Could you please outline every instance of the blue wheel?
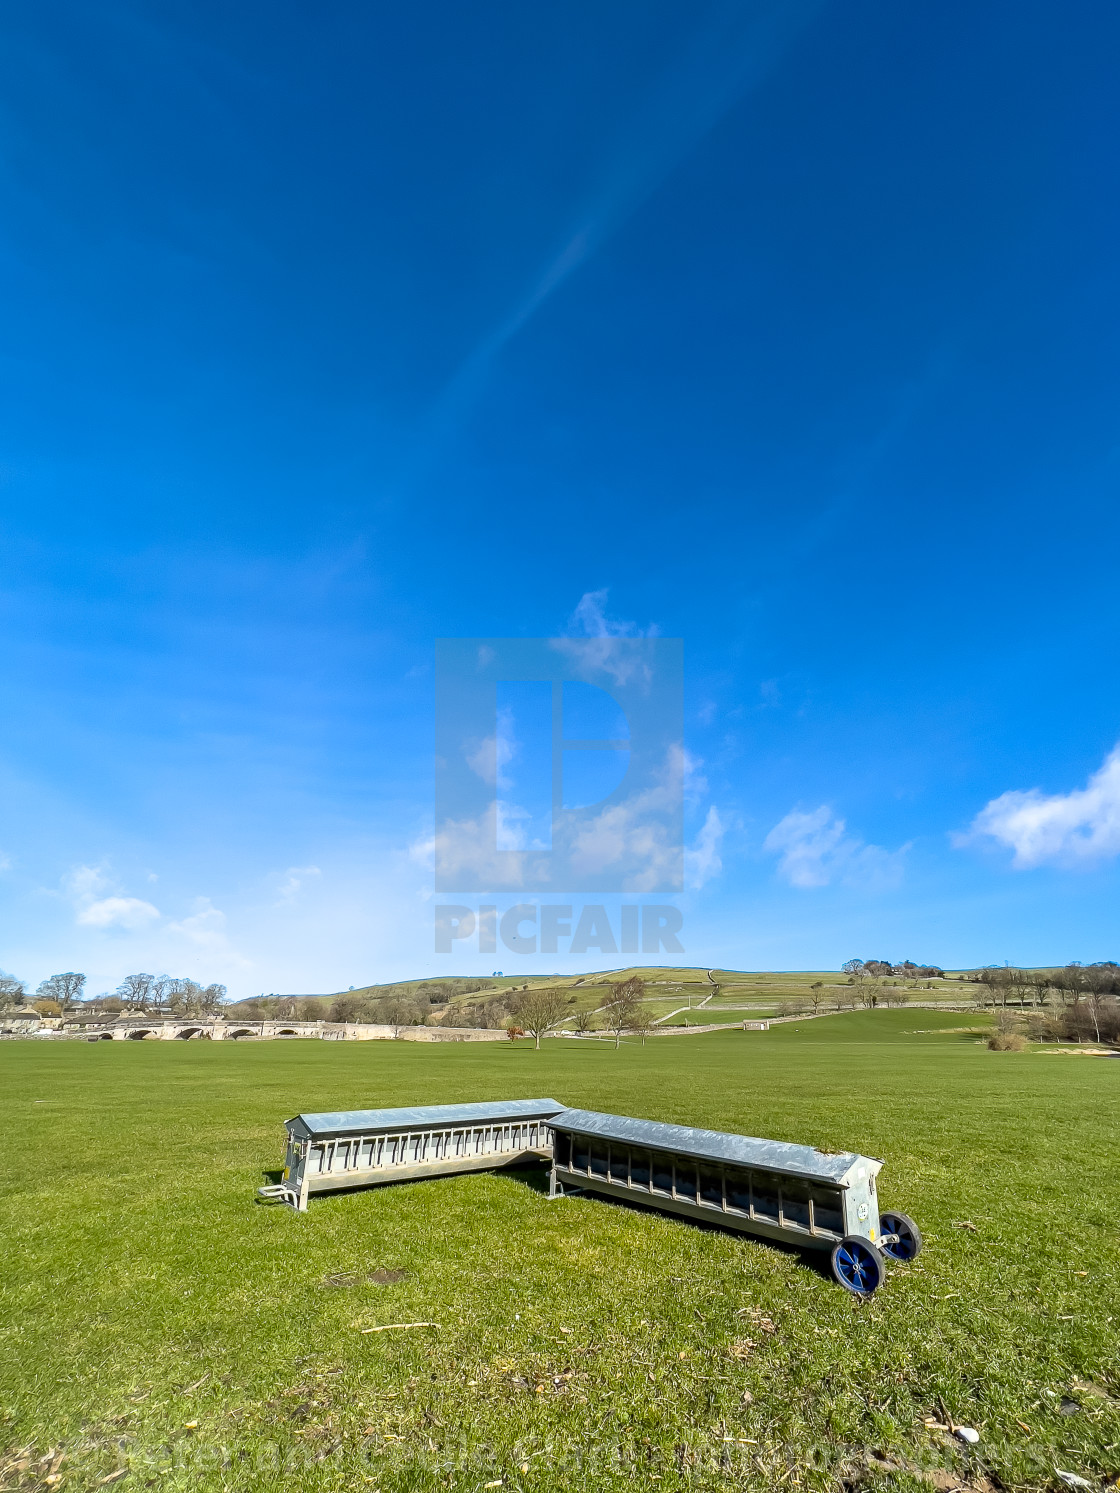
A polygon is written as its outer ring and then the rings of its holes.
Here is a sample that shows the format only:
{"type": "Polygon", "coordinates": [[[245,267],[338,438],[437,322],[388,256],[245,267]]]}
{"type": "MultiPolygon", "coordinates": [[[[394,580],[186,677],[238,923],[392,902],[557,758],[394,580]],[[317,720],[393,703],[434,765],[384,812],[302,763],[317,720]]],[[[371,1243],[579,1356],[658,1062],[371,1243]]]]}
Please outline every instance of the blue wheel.
{"type": "Polygon", "coordinates": [[[922,1247],[922,1239],[917,1226],[911,1218],[901,1213],[888,1213],[880,1216],[879,1228],[881,1236],[896,1236],[895,1238],[881,1242],[878,1248],[891,1260],[898,1263],[907,1263],[915,1258],[922,1247]]]}
{"type": "Polygon", "coordinates": [[[865,1297],[874,1292],[885,1277],[885,1262],[878,1248],[868,1240],[860,1236],[848,1235],[834,1247],[831,1258],[832,1273],[837,1282],[854,1295],[865,1297]]]}

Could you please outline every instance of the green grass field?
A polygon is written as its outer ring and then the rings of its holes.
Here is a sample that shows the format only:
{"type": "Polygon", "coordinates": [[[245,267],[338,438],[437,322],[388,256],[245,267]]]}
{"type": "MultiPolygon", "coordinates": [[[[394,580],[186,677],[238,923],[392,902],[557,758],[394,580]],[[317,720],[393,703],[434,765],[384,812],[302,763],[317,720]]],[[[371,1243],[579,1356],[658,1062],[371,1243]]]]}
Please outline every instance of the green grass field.
{"type": "Polygon", "coordinates": [[[0,1317],[0,1488],[551,1490],[555,1489],[1057,1489],[1056,1467],[1100,1484],[1120,1467],[1120,1189],[1116,1161],[1118,1062],[1043,1053],[991,1054],[975,1031],[983,1018],[926,1011],[861,1012],[751,1033],[731,1032],[623,1045],[550,1041],[542,1045],[96,1043],[0,1043],[0,1104],[5,1120],[0,1232],[5,1244],[0,1317]],[[540,1173],[472,1175],[316,1200],[306,1215],[254,1202],[254,1189],[281,1160],[284,1117],[307,1110],[540,1095],[584,1106],[867,1152],[885,1159],[880,1198],[919,1220],[927,1249],[866,1303],[855,1302],[804,1256],[655,1214],[580,1197],[549,1203],[540,1173]],[[948,1417],[981,1433],[974,1452],[923,1422],[948,1417]],[[364,1328],[412,1321],[439,1325],[369,1334],[364,1328]]]}

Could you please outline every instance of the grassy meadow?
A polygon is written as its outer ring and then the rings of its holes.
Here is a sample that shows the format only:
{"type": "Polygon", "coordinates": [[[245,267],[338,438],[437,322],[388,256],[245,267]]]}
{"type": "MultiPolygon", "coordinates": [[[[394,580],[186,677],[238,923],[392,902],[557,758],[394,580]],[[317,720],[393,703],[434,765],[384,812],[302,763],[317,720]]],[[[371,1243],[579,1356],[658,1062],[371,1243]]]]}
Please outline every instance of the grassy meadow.
{"type": "Polygon", "coordinates": [[[912,1009],[858,1012],[772,1028],[626,1043],[452,1044],[0,1043],[0,1101],[5,1133],[0,1194],[0,1489],[358,1490],[776,1489],[1051,1489],[1061,1468],[1097,1487],[1120,1469],[1120,1189],[1115,1150],[1120,1062],[1047,1052],[990,1053],[978,1015],[912,1009]],[[307,1110],[549,1095],[570,1103],[882,1156],[881,1203],[915,1216],[927,1248],[866,1303],[847,1296],[809,1256],[589,1197],[548,1202],[540,1171],[464,1176],[322,1198],[305,1215],[255,1202],[254,1190],[281,1161],[284,1117],[307,1110]],[[952,1421],[980,1432],[973,1450],[935,1427],[952,1421]]]}

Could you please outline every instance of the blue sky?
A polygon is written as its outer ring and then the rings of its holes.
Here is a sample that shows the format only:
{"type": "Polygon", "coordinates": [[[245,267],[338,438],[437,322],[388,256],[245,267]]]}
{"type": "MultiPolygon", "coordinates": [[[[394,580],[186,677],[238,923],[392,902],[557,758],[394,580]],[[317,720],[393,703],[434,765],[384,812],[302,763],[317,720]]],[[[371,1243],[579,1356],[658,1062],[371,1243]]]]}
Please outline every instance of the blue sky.
{"type": "Polygon", "coordinates": [[[1117,553],[1118,399],[1118,13],[1104,3],[772,4],[361,5],[45,4],[9,6],[0,20],[0,966],[31,980],[78,967],[102,990],[136,967],[225,981],[232,992],[317,991],[450,969],[432,947],[433,639],[658,634],[685,642],[686,962],[760,968],[833,966],[854,954],[963,964],[1117,958],[1120,827],[1117,553]]]}

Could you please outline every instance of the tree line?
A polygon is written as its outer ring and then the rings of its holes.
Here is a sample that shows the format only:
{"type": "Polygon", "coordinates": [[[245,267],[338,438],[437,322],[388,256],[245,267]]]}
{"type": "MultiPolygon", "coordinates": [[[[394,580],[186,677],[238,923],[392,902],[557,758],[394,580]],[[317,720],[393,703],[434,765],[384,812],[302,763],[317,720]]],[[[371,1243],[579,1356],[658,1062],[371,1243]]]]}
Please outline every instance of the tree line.
{"type": "Polygon", "coordinates": [[[383,987],[376,992],[345,992],[335,996],[328,1004],[316,1003],[315,1015],[305,1019],[326,1019],[333,1022],[358,1022],[399,1026],[430,1024],[434,1020],[437,1008],[445,1007],[452,997],[472,994],[484,988],[484,982],[478,979],[463,977],[429,982],[421,986],[405,984],[383,987]]]}
{"type": "MultiPolygon", "coordinates": [[[[578,996],[568,987],[525,987],[510,989],[488,1001],[469,1007],[470,1024],[487,1029],[505,1029],[512,1038],[532,1036],[538,1049],[542,1037],[564,1025],[579,1033],[605,1030],[614,1036],[617,1048],[625,1031],[642,1035],[643,1043],[654,1020],[645,1002],[645,983],[640,977],[633,976],[609,986],[595,1010],[577,1008],[578,996]]],[[[444,1005],[451,994],[471,993],[484,987],[480,981],[445,981],[432,1000],[433,986],[391,988],[376,995],[366,992],[346,992],[335,997],[327,1009],[327,1019],[341,1022],[366,1022],[396,1026],[421,1025],[436,1021],[435,1007],[444,1005]]],[[[240,1003],[240,1013],[249,1003],[240,1003]]]]}
{"type": "Polygon", "coordinates": [[[846,962],[841,969],[850,975],[857,969],[862,969],[867,976],[876,977],[893,976],[905,979],[922,980],[945,977],[942,967],[926,964],[919,964],[906,960],[896,963],[890,961],[873,959],[869,960],[853,959],[846,962]]]}
{"type": "Polygon", "coordinates": [[[507,1027],[512,1037],[524,1035],[533,1037],[538,1050],[542,1037],[570,1021],[572,1030],[581,1033],[604,1030],[613,1035],[616,1050],[624,1032],[640,1034],[644,1045],[654,1020],[645,1002],[645,983],[639,976],[631,976],[608,987],[594,1011],[583,1009],[572,1010],[578,998],[570,989],[551,987],[527,988],[513,996],[510,1005],[510,1019],[507,1027]]]}
{"type": "Polygon", "coordinates": [[[848,977],[845,984],[817,981],[803,994],[781,1002],[776,1010],[779,1016],[802,1015],[811,1011],[817,1015],[824,1009],[832,1009],[839,1012],[859,1007],[900,1006],[908,1004],[912,991],[898,981],[911,981],[911,988],[933,988],[932,980],[945,977],[939,966],[917,964],[908,960],[897,963],[881,960],[850,959],[842,965],[842,972],[848,977]]]}
{"type": "Polygon", "coordinates": [[[227,1002],[227,987],[216,982],[205,986],[191,978],[141,973],[127,975],[114,992],[85,999],[85,973],[70,971],[49,976],[30,994],[25,981],[0,973],[0,1005],[18,1008],[28,1004],[41,1015],[66,1016],[79,1007],[88,1012],[118,1013],[128,1011],[140,1014],[211,1017],[219,1013],[227,1002]]]}
{"type": "Polygon", "coordinates": [[[996,1036],[1005,1040],[995,1044],[1014,1046],[1023,1024],[1026,1035],[1035,1040],[1068,1041],[1120,1044],[1120,965],[1111,960],[1085,965],[1075,961],[1056,970],[1035,972],[1004,966],[979,970],[974,977],[977,983],[976,1005],[999,1007],[1000,1022],[996,1036]]]}
{"type": "Polygon", "coordinates": [[[1009,966],[991,966],[977,971],[967,977],[979,986],[975,997],[977,1004],[1007,1007],[1011,1005],[1041,1008],[1053,1003],[1066,1007],[1076,1006],[1083,1001],[1098,1001],[1106,997],[1120,996],[1120,965],[1111,960],[1084,965],[1077,960],[1054,970],[1031,971],[1009,966]]]}
{"type": "Polygon", "coordinates": [[[849,985],[827,985],[823,982],[815,982],[803,996],[790,998],[779,1003],[776,1012],[778,1016],[796,1016],[810,1013],[819,1014],[822,1010],[831,1009],[840,1012],[863,1008],[902,1006],[908,1004],[912,993],[904,988],[892,985],[885,980],[864,979],[849,985]]]}

